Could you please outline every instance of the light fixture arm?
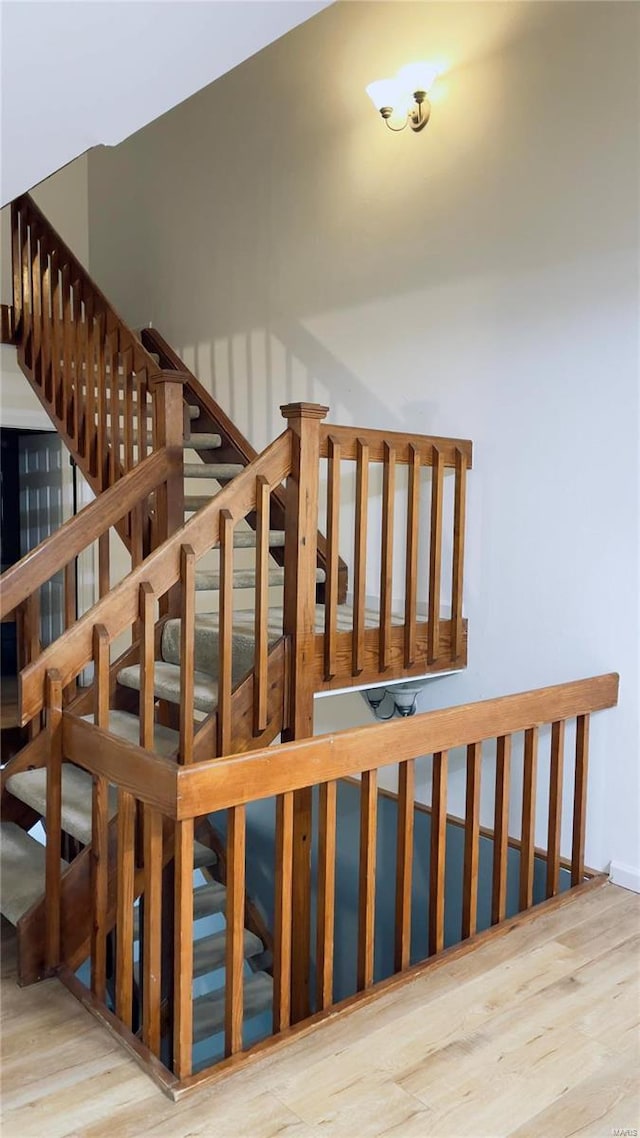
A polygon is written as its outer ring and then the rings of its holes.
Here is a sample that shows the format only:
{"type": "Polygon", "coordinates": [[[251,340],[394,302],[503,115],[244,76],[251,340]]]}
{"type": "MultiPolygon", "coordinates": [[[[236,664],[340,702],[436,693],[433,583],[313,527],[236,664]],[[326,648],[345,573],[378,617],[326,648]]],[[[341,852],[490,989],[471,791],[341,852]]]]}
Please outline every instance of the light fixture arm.
{"type": "Polygon", "coordinates": [[[416,109],[408,111],[405,121],[400,125],[393,125],[391,121],[393,113],[393,107],[380,107],[380,113],[388,129],[397,132],[403,131],[408,124],[414,133],[421,131],[428,123],[431,111],[431,106],[425,91],[418,90],[412,95],[416,104],[416,109]]]}

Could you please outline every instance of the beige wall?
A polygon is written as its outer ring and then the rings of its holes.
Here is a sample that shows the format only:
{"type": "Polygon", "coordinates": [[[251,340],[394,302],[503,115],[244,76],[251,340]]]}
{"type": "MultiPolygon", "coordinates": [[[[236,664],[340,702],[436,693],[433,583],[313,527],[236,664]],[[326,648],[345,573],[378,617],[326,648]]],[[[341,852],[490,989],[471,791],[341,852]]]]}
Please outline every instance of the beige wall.
{"type": "MultiPolygon", "coordinates": [[[[469,667],[464,675],[436,681],[422,699],[422,708],[496,695],[611,670],[622,672],[620,708],[593,719],[588,859],[600,867],[612,859],[638,868],[638,576],[637,357],[638,253],[638,6],[621,3],[338,3],[115,149],[89,158],[91,269],[132,323],[156,323],[258,447],[281,430],[278,404],[295,398],[328,402],[332,421],[471,437],[476,453],[470,482],[466,598],[470,627],[469,667]],[[434,92],[432,121],[422,135],[388,133],[363,92],[366,83],[419,57],[447,59],[450,68],[434,92]]],[[[324,728],[362,715],[357,696],[319,711],[324,728]]],[[[542,755],[540,781],[546,778],[549,758],[542,755]]]]}
{"type": "MultiPolygon", "coordinates": [[[[34,199],[82,263],[88,268],[89,248],[88,186],[88,162],[85,154],[36,187],[32,192],[34,199]]],[[[0,348],[0,424],[6,426],[47,429],[51,423],[17,364],[15,349],[3,344],[0,348]]],[[[0,213],[0,249],[2,265],[1,282],[1,303],[11,304],[12,300],[10,207],[5,207],[0,213]]]]}

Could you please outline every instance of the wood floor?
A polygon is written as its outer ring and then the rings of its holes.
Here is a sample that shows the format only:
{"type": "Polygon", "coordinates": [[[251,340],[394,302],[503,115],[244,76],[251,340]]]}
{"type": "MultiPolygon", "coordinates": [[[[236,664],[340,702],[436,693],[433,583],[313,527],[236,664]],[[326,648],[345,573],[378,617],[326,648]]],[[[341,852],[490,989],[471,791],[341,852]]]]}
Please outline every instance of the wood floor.
{"type": "Polygon", "coordinates": [[[12,935],[3,927],[2,1017],[2,1138],[270,1138],[277,1135],[295,1138],[390,1136],[394,1138],[545,1138],[639,1132],[640,897],[607,884],[492,941],[339,1020],[214,1086],[174,1104],[164,1097],[110,1037],[55,980],[22,991],[15,986],[12,935]]]}

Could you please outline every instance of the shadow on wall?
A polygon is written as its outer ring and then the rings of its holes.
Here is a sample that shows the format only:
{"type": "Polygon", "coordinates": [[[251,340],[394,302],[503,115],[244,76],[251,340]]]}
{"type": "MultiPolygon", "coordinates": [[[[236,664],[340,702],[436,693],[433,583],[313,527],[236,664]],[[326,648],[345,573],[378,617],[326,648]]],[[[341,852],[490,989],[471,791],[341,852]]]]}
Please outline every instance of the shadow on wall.
{"type": "Polygon", "coordinates": [[[281,405],[298,400],[329,405],[328,420],[345,425],[358,425],[366,405],[366,425],[373,428],[428,434],[428,425],[437,410],[435,402],[418,402],[404,405],[401,415],[394,411],[352,370],[322,342],[300,323],[281,316],[265,328],[259,328],[206,342],[181,345],[178,350],[187,364],[259,451],[285,428],[279,409],[281,405]],[[330,377],[330,383],[323,381],[322,376],[330,377]]]}

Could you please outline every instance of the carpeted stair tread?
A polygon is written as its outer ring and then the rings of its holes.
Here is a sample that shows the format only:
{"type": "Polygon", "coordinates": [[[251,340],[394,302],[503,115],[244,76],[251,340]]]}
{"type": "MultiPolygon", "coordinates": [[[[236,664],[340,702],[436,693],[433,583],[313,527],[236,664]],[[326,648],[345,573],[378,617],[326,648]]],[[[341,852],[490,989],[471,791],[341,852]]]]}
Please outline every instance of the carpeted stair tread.
{"type": "Polygon", "coordinates": [[[193,895],[194,906],[192,918],[196,921],[225,911],[227,890],[223,884],[217,881],[211,881],[195,887],[193,895]]]}
{"type": "MultiPolygon", "coordinates": [[[[194,940],[193,945],[193,972],[194,978],[208,974],[225,966],[227,935],[227,930],[225,929],[194,940]]],[[[264,948],[262,941],[253,933],[245,928],[243,934],[243,954],[246,960],[263,952],[264,948]]]]}
{"type": "MultiPolygon", "coordinates": [[[[0,826],[1,869],[0,912],[15,926],[20,918],[41,898],[45,890],[45,872],[46,858],[45,847],[15,823],[3,821],[0,826]]],[[[62,869],[67,868],[67,862],[61,861],[62,869]]]]}
{"type": "MultiPolygon", "coordinates": [[[[196,887],[193,892],[193,920],[197,921],[224,912],[226,905],[226,887],[215,880],[196,887]]],[[[205,866],[196,864],[200,859],[209,858],[207,865],[215,864],[216,856],[209,848],[196,841],[194,845],[194,868],[201,868],[205,866]]],[[[134,939],[139,939],[139,930],[140,908],[136,906],[134,913],[134,939]]]]}
{"type": "MultiPolygon", "coordinates": [[[[194,638],[194,656],[195,668],[215,679],[218,675],[219,653],[219,626],[217,614],[198,614],[195,621],[194,638]]],[[[242,626],[232,630],[232,684],[236,684],[254,667],[255,649],[254,629],[242,626]]],[[[181,624],[180,618],[172,618],[165,623],[162,635],[162,656],[164,661],[179,665],[180,661],[180,646],[181,624]]],[[[275,643],[276,636],[270,642],[275,643]]]]}
{"type": "MultiPolygon", "coordinates": [[[[195,1044],[224,1030],[225,1010],[225,989],[221,988],[193,1000],[193,1040],[195,1044]]],[[[248,1020],[270,1008],[273,1000],[273,981],[271,976],[261,971],[244,978],[244,1021],[248,1020]]]]}
{"type": "MultiPolygon", "coordinates": [[[[164,661],[156,661],[154,668],[154,690],[155,698],[179,704],[181,700],[180,667],[176,664],[164,661]]],[[[218,684],[209,674],[195,670],[194,676],[194,693],[193,706],[197,710],[209,713],[216,708],[218,700],[218,684]]],[[[141,686],[140,665],[131,665],[120,670],[117,677],[119,683],[128,688],[139,691],[141,686]]]]}
{"type": "MultiPolygon", "coordinates": [[[[112,709],[109,713],[109,725],[108,730],[113,734],[135,744],[139,745],[140,735],[140,721],[138,716],[128,712],[112,709]]],[[[167,757],[171,757],[176,754],[179,746],[179,732],[156,722],[154,728],[154,752],[167,757]]],[[[93,723],[93,715],[87,715],[82,718],[88,722],[93,723]]]]}
{"type": "Polygon", "coordinates": [[[219,449],[222,447],[222,439],[220,435],[216,433],[195,432],[191,434],[189,438],[184,440],[184,449],[191,449],[197,451],[219,449]]]}
{"type": "MultiPolygon", "coordinates": [[[[62,791],[62,829],[84,845],[90,844],[91,839],[92,791],[92,778],[89,773],[69,763],[63,763],[61,775],[62,791]]],[[[8,779],[7,787],[14,796],[27,804],[44,817],[46,813],[46,798],[47,776],[46,767],[17,773],[8,779]]],[[[108,816],[112,817],[117,811],[117,792],[114,786],[109,786],[108,816]]]]}
{"type": "MultiPolygon", "coordinates": [[[[218,591],[220,587],[220,573],[216,570],[197,570],[195,576],[195,586],[197,591],[218,591]]],[[[233,579],[234,588],[241,589],[254,589],[256,582],[256,572],[254,569],[234,570],[233,579]]],[[[284,578],[285,572],[284,567],[269,568],[268,579],[269,587],[276,587],[284,585],[284,578]]],[[[323,583],[325,579],[325,570],[318,568],[316,572],[316,583],[323,583]]]]}
{"type": "Polygon", "coordinates": [[[218,463],[214,464],[196,463],[184,463],[183,470],[185,478],[200,478],[213,479],[223,483],[232,480],[246,468],[241,464],[233,463],[218,463]]]}

